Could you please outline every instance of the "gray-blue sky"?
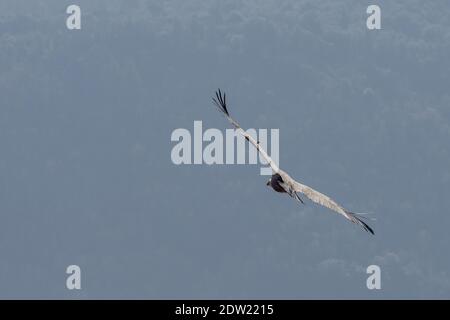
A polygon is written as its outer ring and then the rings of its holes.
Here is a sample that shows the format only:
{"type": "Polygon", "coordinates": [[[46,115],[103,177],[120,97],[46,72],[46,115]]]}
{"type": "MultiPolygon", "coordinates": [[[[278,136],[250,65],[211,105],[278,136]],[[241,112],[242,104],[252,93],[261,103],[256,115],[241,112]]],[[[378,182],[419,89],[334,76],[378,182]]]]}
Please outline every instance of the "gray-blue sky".
{"type": "Polygon", "coordinates": [[[82,31],[67,31],[65,8],[74,1],[7,1],[0,4],[0,297],[67,298],[339,298],[450,297],[450,261],[447,256],[450,197],[450,97],[449,93],[450,7],[448,1],[377,1],[382,10],[382,31],[368,31],[365,26],[367,1],[124,1],[75,1],[82,7],[82,31]],[[211,96],[217,87],[227,90],[231,111],[244,127],[280,129],[280,165],[294,177],[332,196],[351,210],[376,213],[375,238],[337,216],[310,203],[304,206],[268,190],[257,166],[174,166],[170,159],[170,133],[176,128],[193,128],[193,120],[202,120],[205,127],[228,128],[227,123],[211,105],[211,96]],[[83,271],[81,292],[65,290],[65,267],[77,263],[83,271]],[[382,291],[367,291],[365,268],[374,263],[382,267],[382,291]]]}

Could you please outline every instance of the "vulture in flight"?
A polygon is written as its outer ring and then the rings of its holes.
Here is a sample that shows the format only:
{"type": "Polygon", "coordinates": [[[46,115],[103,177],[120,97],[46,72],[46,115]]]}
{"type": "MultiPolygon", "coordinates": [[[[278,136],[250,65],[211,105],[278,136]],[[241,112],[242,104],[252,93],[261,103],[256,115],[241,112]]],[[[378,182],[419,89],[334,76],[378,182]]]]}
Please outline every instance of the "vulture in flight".
{"type": "Polygon", "coordinates": [[[362,219],[365,219],[362,214],[350,212],[329,197],[307,186],[296,181],[285,172],[280,169],[269,156],[265,150],[260,146],[259,141],[257,141],[244,130],[240,126],[229,114],[226,102],[226,96],[219,88],[216,92],[216,96],[213,100],[213,102],[226,117],[239,134],[243,135],[261,154],[272,168],[273,173],[267,184],[269,186],[276,192],[285,193],[299,202],[304,203],[298,193],[301,193],[312,201],[318,204],[328,208],[340,214],[350,221],[359,225],[368,232],[374,234],[373,229],[362,219]]]}

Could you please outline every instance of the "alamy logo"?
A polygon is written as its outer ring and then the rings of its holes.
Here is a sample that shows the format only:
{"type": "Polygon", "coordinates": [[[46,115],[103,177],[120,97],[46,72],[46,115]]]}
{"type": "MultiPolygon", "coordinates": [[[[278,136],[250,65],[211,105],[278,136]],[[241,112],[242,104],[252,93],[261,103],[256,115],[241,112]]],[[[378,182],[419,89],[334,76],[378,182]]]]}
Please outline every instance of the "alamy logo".
{"type": "Polygon", "coordinates": [[[369,267],[368,265],[366,272],[371,275],[367,278],[366,285],[369,290],[377,289],[381,289],[381,270],[379,266],[377,265],[370,265],[369,267]]]}
{"type": "Polygon", "coordinates": [[[67,17],[66,21],[66,25],[67,29],[72,30],[80,30],[81,28],[81,8],[77,5],[71,5],[67,7],[66,12],[66,13],[71,15],[67,17]]]}
{"type": "MultiPolygon", "coordinates": [[[[259,158],[259,163],[263,166],[260,170],[260,175],[272,175],[272,170],[265,159],[261,156],[256,148],[249,144],[248,153],[248,159],[246,156],[246,139],[234,129],[225,129],[225,140],[221,130],[213,128],[209,128],[203,132],[203,126],[202,121],[194,121],[193,136],[188,129],[182,128],[175,129],[171,135],[171,142],[179,142],[172,147],[171,155],[171,159],[173,163],[177,165],[184,164],[205,164],[209,165],[216,164],[257,164],[259,158]]],[[[270,129],[270,156],[277,165],[279,164],[279,129],[270,129]]],[[[249,129],[245,131],[254,138],[262,148],[268,151],[268,129],[249,129]]]]}
{"type": "Polygon", "coordinates": [[[69,265],[66,270],[66,273],[69,275],[66,280],[66,285],[67,289],[72,290],[76,289],[79,290],[81,289],[81,270],[79,266],[77,265],[69,265]]]}
{"type": "Polygon", "coordinates": [[[381,28],[381,10],[379,6],[377,5],[369,5],[366,11],[368,15],[369,13],[370,15],[366,21],[366,25],[369,30],[380,30],[381,28]]]}

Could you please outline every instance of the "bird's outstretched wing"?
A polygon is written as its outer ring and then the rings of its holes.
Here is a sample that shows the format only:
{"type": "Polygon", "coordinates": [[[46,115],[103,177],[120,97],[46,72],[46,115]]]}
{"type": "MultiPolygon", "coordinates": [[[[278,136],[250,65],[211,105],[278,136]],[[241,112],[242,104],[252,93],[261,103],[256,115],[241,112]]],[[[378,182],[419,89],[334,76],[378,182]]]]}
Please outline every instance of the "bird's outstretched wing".
{"type": "Polygon", "coordinates": [[[226,93],[222,93],[220,89],[216,92],[216,97],[212,99],[214,103],[218,108],[226,117],[236,130],[240,134],[245,137],[245,139],[251,143],[261,154],[271,167],[274,173],[279,172],[279,168],[267,153],[253,137],[240,127],[240,126],[230,115],[227,108],[226,101],[226,93]]]}
{"type": "Polygon", "coordinates": [[[360,214],[351,212],[342,207],[329,197],[311,188],[296,181],[284,172],[279,172],[285,182],[292,185],[292,187],[295,191],[303,194],[312,201],[318,204],[328,208],[342,215],[350,221],[359,225],[372,234],[374,234],[373,230],[367,223],[363,221],[364,217],[360,214]]]}

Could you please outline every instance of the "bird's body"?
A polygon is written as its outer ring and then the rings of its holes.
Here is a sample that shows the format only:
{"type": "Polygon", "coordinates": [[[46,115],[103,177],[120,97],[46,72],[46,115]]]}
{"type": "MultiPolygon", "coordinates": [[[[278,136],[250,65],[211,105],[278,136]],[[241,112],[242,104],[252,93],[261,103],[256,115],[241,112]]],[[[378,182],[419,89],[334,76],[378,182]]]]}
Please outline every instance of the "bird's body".
{"type": "Polygon", "coordinates": [[[298,193],[305,195],[309,199],[314,202],[330,209],[342,215],[350,221],[363,227],[367,231],[374,234],[372,228],[363,221],[364,217],[360,214],[354,213],[345,209],[329,197],[311,188],[296,181],[285,172],[278,167],[256,140],[244,130],[240,126],[229,114],[226,103],[226,97],[219,89],[216,93],[216,98],[213,98],[213,102],[226,117],[237,131],[244,136],[246,140],[250,142],[261,154],[272,168],[273,174],[270,179],[266,184],[271,187],[274,191],[281,193],[286,193],[299,202],[304,203],[298,193]]]}
{"type": "Polygon", "coordinates": [[[267,185],[270,185],[274,191],[281,193],[286,193],[286,191],[281,185],[283,182],[283,180],[280,174],[276,173],[272,175],[270,180],[268,181],[267,185]]]}

